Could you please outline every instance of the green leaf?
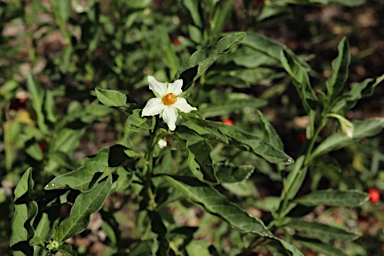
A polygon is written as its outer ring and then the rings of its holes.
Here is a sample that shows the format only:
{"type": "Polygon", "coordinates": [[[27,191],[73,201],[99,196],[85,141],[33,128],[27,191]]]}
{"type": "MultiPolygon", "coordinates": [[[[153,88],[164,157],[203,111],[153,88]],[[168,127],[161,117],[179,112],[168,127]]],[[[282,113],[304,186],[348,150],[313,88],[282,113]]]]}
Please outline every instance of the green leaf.
{"type": "Polygon", "coordinates": [[[279,150],[284,150],[284,146],[282,141],[274,128],[266,118],[261,111],[258,110],[257,112],[259,116],[264,134],[264,139],[275,148],[279,150]]]}
{"type": "Polygon", "coordinates": [[[177,177],[173,176],[165,176],[165,179],[174,187],[188,198],[193,201],[201,205],[209,212],[228,222],[233,228],[245,233],[250,233],[275,240],[281,243],[285,249],[291,252],[293,256],[302,256],[302,254],[292,245],[282,240],[275,237],[264,225],[261,220],[253,217],[245,211],[225,198],[223,195],[210,186],[192,177],[180,176],[177,177]]]}
{"type": "Polygon", "coordinates": [[[226,199],[223,195],[210,186],[194,178],[182,176],[177,177],[165,176],[165,178],[170,184],[187,197],[193,201],[202,205],[209,212],[220,217],[227,222],[233,227],[243,232],[256,234],[264,237],[273,238],[273,234],[266,228],[262,221],[256,218],[252,217],[245,211],[226,199]]]}
{"type": "Polygon", "coordinates": [[[218,128],[219,128],[220,132],[227,136],[230,140],[229,141],[229,145],[244,147],[248,150],[260,156],[270,162],[275,163],[291,164],[294,163],[294,160],[282,151],[275,148],[264,140],[257,136],[249,133],[239,128],[234,126],[230,126],[222,123],[217,122],[207,121],[208,122],[215,123],[218,128]]]}
{"type": "Polygon", "coordinates": [[[128,159],[124,152],[126,148],[120,145],[114,145],[113,147],[101,149],[96,156],[87,158],[85,161],[84,165],[76,170],[56,177],[46,185],[44,189],[48,190],[61,189],[68,187],[82,191],[82,192],[90,190],[92,186],[96,181],[101,179],[110,173],[117,171],[122,164],[128,159]]]}
{"type": "Polygon", "coordinates": [[[187,90],[192,84],[195,81],[218,59],[221,55],[227,52],[235,45],[240,43],[244,38],[246,34],[242,32],[234,33],[221,39],[210,47],[199,51],[194,52],[191,56],[187,65],[179,69],[176,74],[174,80],[181,78],[187,83],[184,87],[184,90],[187,90]],[[198,66],[197,70],[195,69],[191,70],[191,74],[185,74],[185,71],[189,70],[196,67],[198,66]],[[189,77],[181,77],[182,74],[189,77]]]}
{"type": "Polygon", "coordinates": [[[328,92],[328,96],[330,101],[332,100],[341,92],[348,77],[348,70],[350,62],[350,58],[349,45],[347,39],[344,37],[340,42],[338,46],[338,57],[332,62],[332,66],[333,72],[330,78],[326,82],[326,87],[328,92]]]}
{"type": "Polygon", "coordinates": [[[124,106],[127,102],[127,98],[126,95],[118,91],[114,90],[98,89],[96,87],[95,92],[96,90],[96,95],[100,102],[107,106],[114,107],[120,107],[124,106]]]}
{"type": "Polygon", "coordinates": [[[181,128],[181,127],[177,129],[177,133],[181,134],[182,133],[184,134],[180,136],[186,137],[191,133],[190,130],[194,131],[195,132],[201,136],[210,140],[210,139],[222,142],[223,143],[228,144],[228,139],[225,135],[221,133],[217,126],[216,127],[215,123],[206,122],[206,120],[198,118],[195,118],[191,116],[185,116],[186,120],[182,122],[180,126],[186,127],[188,130],[181,128]]]}
{"type": "MultiPolygon", "coordinates": [[[[51,224],[49,219],[49,215],[47,213],[43,212],[34,233],[34,239],[39,238],[43,241],[47,241],[49,239],[51,232],[51,224]]],[[[37,256],[42,255],[44,248],[40,245],[36,246],[35,244],[34,249],[34,255],[37,256]]],[[[44,244],[43,242],[42,246],[44,244]]]]}
{"type": "Polygon", "coordinates": [[[212,150],[212,146],[207,142],[207,140],[201,137],[190,132],[183,133],[178,131],[181,129],[178,129],[177,135],[186,142],[186,147],[188,151],[188,164],[189,168],[194,175],[201,181],[206,182],[210,184],[217,184],[217,179],[214,172],[212,165],[213,165],[212,160],[210,154],[212,150]]]}
{"type": "Polygon", "coordinates": [[[200,29],[192,25],[188,25],[189,37],[190,35],[191,40],[198,44],[203,40],[202,35],[200,29]]]}
{"type": "Polygon", "coordinates": [[[205,118],[210,117],[226,115],[232,113],[233,113],[238,110],[241,110],[247,107],[255,108],[259,108],[265,106],[267,103],[267,101],[261,99],[253,98],[245,98],[241,99],[237,98],[238,99],[225,99],[219,102],[217,102],[206,104],[202,104],[198,109],[200,114],[205,118]]]}
{"type": "Polygon", "coordinates": [[[61,18],[61,22],[64,23],[66,23],[70,16],[72,11],[71,0],[61,0],[56,2],[56,7],[61,18]]]}
{"type": "Polygon", "coordinates": [[[46,92],[45,103],[45,109],[47,120],[48,120],[53,123],[55,123],[57,120],[55,113],[56,102],[52,91],[51,90],[47,90],[46,92]]]}
{"type": "Polygon", "coordinates": [[[167,228],[166,228],[160,215],[157,211],[148,211],[149,219],[150,217],[151,223],[152,231],[157,234],[157,240],[159,244],[159,247],[156,253],[156,255],[163,256],[167,256],[169,255],[170,247],[169,242],[166,236],[167,234],[167,228]]]}
{"type": "Polygon", "coordinates": [[[268,56],[276,61],[280,63],[282,50],[283,50],[291,55],[291,57],[295,59],[295,61],[300,63],[301,65],[307,69],[309,69],[309,66],[304,62],[299,60],[296,55],[293,54],[292,51],[282,44],[269,38],[259,34],[250,32],[249,33],[248,31],[246,36],[242,42],[242,44],[250,47],[255,50],[268,56]]]}
{"type": "Polygon", "coordinates": [[[282,192],[281,198],[287,198],[288,200],[294,198],[299,190],[302,186],[302,184],[304,181],[307,171],[307,167],[303,166],[304,161],[305,157],[302,155],[297,159],[292,171],[290,171],[287,178],[283,180],[284,187],[283,194],[282,192]]]}
{"type": "Polygon", "coordinates": [[[233,183],[240,182],[246,179],[252,174],[255,169],[255,167],[251,165],[246,165],[236,166],[224,164],[214,164],[214,170],[217,178],[220,183],[233,183]]]}
{"type": "Polygon", "coordinates": [[[215,8],[215,12],[210,24],[213,32],[213,34],[218,34],[222,33],[229,20],[231,20],[231,15],[233,11],[234,3],[233,5],[233,0],[228,0],[226,1],[221,1],[217,7],[215,8]]]}
{"type": "Polygon", "coordinates": [[[341,250],[331,245],[322,243],[321,241],[315,239],[300,237],[295,237],[295,241],[300,244],[310,249],[323,255],[332,256],[349,256],[346,254],[341,250]]]}
{"type": "Polygon", "coordinates": [[[32,177],[32,168],[28,168],[22,176],[18,184],[15,189],[14,194],[15,199],[14,208],[14,212],[13,217],[11,223],[11,230],[10,245],[14,251],[14,255],[33,255],[33,248],[29,244],[29,240],[33,238],[34,234],[34,230],[32,224],[38,210],[38,206],[36,202],[31,200],[31,194],[34,184],[32,177]]]}
{"type": "Polygon", "coordinates": [[[67,244],[63,244],[58,248],[58,252],[59,252],[64,256],[72,256],[77,255],[76,251],[74,251],[71,245],[67,244]]]}
{"type": "Polygon", "coordinates": [[[141,114],[142,109],[135,109],[131,115],[127,118],[127,124],[129,128],[134,129],[142,128],[142,129],[154,131],[153,130],[156,123],[156,120],[154,116],[150,117],[141,117],[140,112],[141,114]]]}
{"type": "Polygon", "coordinates": [[[367,1],[363,0],[321,0],[282,0],[287,3],[307,4],[317,4],[328,5],[335,4],[342,5],[350,7],[357,6],[364,4],[367,1]]]}
{"type": "Polygon", "coordinates": [[[27,88],[29,92],[31,95],[31,102],[32,106],[36,113],[37,121],[37,123],[40,129],[44,134],[48,134],[49,130],[46,124],[45,123],[45,115],[43,111],[43,107],[45,94],[46,93],[45,91],[40,85],[32,76],[30,73],[27,78],[27,88]]]}
{"type": "Polygon", "coordinates": [[[341,207],[344,206],[351,207],[355,207],[359,206],[365,202],[369,199],[369,195],[363,192],[355,190],[342,191],[338,190],[319,190],[299,198],[295,200],[295,202],[303,205],[310,206],[326,205],[327,206],[337,206],[341,207]]]}
{"type": "Polygon", "coordinates": [[[202,22],[200,16],[198,7],[199,1],[191,0],[184,0],[183,3],[184,5],[188,10],[189,11],[195,25],[198,27],[202,28],[202,22]]]}
{"type": "Polygon", "coordinates": [[[363,138],[373,136],[381,132],[384,127],[384,118],[374,118],[361,121],[357,121],[353,122],[354,129],[352,138],[351,138],[344,134],[340,132],[338,133],[334,133],[325,139],[314,151],[311,156],[311,160],[315,159],[314,158],[324,154],[347,146],[358,141],[363,138]]]}
{"type": "Polygon", "coordinates": [[[283,152],[283,151],[276,149],[271,145],[259,137],[255,135],[248,133],[241,129],[237,127],[224,124],[220,122],[215,122],[206,120],[189,115],[187,119],[193,123],[197,124],[203,128],[196,129],[201,136],[205,136],[207,131],[208,132],[212,133],[212,136],[207,137],[211,140],[215,140],[224,143],[228,140],[228,144],[232,146],[236,146],[246,150],[252,152],[273,163],[293,164],[294,160],[283,152]],[[208,128],[205,133],[201,132],[205,129],[204,128],[208,128]],[[225,140],[222,139],[222,135],[226,136],[225,140]],[[218,135],[217,130],[219,133],[218,135]]]}
{"type": "Polygon", "coordinates": [[[336,104],[332,107],[331,112],[338,113],[342,114],[356,105],[357,101],[365,97],[372,95],[374,88],[384,80],[384,75],[382,75],[374,79],[372,78],[365,79],[363,82],[353,84],[351,89],[341,95],[335,99],[334,104],[336,104]]]}
{"type": "Polygon", "coordinates": [[[58,227],[54,235],[55,240],[62,242],[76,234],[86,229],[90,219],[90,215],[100,210],[103,205],[105,200],[109,194],[112,184],[112,177],[108,176],[106,180],[101,182],[88,191],[80,194],[76,199],[68,217],[61,222],[58,227]]]}
{"type": "Polygon", "coordinates": [[[310,83],[306,68],[298,61],[295,55],[283,49],[280,56],[282,65],[287,72],[291,77],[293,79],[293,83],[301,99],[303,105],[308,114],[312,110],[316,110],[316,105],[317,99],[315,94],[310,84],[310,83]]]}
{"type": "Polygon", "coordinates": [[[338,227],[331,226],[329,225],[316,222],[310,222],[297,220],[293,220],[286,224],[287,227],[293,228],[297,230],[306,232],[310,233],[314,235],[321,240],[326,239],[324,240],[335,239],[344,241],[348,240],[352,240],[358,237],[358,235],[347,231],[338,227]]]}

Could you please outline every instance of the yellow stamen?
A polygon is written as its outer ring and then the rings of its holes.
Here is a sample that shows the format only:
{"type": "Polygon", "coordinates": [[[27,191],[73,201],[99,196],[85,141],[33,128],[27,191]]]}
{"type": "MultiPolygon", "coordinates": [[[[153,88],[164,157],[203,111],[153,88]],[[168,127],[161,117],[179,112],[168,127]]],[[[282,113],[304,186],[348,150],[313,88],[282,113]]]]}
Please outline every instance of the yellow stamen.
{"type": "Polygon", "coordinates": [[[173,93],[169,93],[165,95],[162,99],[164,104],[166,105],[170,105],[174,104],[177,100],[177,96],[173,93]]]}

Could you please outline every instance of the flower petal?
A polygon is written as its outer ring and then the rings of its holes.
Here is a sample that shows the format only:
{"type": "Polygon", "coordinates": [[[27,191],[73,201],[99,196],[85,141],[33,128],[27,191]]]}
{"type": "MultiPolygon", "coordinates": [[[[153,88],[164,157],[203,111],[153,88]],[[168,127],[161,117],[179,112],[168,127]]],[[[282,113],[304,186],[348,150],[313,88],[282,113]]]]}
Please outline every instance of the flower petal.
{"type": "Polygon", "coordinates": [[[165,106],[164,109],[162,117],[163,117],[164,122],[166,122],[168,126],[171,131],[174,131],[176,127],[176,123],[178,116],[178,114],[177,109],[172,106],[165,106]]]}
{"type": "Polygon", "coordinates": [[[193,107],[188,103],[187,102],[185,98],[179,97],[178,97],[176,102],[171,106],[174,107],[185,113],[188,113],[192,111],[193,110],[197,110],[197,108],[193,107]]]}
{"type": "Polygon", "coordinates": [[[167,93],[174,93],[176,95],[180,95],[182,92],[183,80],[181,79],[179,79],[177,80],[172,83],[170,83],[168,84],[167,93]]]}
{"type": "Polygon", "coordinates": [[[167,92],[167,88],[166,84],[159,82],[152,76],[148,76],[148,79],[149,87],[154,93],[157,97],[163,97],[167,92]]]}
{"type": "Polygon", "coordinates": [[[162,99],[160,98],[151,98],[146,104],[142,111],[142,117],[145,116],[152,116],[160,114],[163,109],[164,109],[164,105],[162,99]]]}

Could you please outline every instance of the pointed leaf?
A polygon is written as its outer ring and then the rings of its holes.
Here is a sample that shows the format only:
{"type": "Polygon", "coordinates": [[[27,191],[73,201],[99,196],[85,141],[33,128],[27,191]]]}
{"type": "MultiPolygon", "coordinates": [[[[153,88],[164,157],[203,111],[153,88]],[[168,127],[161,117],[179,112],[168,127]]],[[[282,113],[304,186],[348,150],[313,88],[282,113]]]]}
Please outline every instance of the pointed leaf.
{"type": "Polygon", "coordinates": [[[373,91],[375,87],[383,81],[384,81],[384,75],[381,75],[381,76],[374,79],[372,78],[365,79],[363,82],[353,84],[351,89],[343,94],[336,98],[335,103],[335,104],[332,108],[331,112],[344,114],[343,113],[352,108],[356,105],[357,101],[365,97],[373,95],[373,91]]]}
{"type": "Polygon", "coordinates": [[[39,127],[44,134],[48,134],[48,128],[45,122],[45,115],[43,111],[44,99],[45,95],[45,91],[37,81],[33,78],[31,74],[29,74],[27,78],[27,86],[28,90],[31,95],[31,100],[32,106],[36,113],[37,121],[37,123],[39,127]]]}
{"type": "MultiPolygon", "coordinates": [[[[227,141],[229,145],[244,148],[248,151],[252,152],[273,163],[277,163],[290,164],[294,163],[294,160],[282,151],[275,148],[271,145],[261,138],[255,135],[248,133],[241,129],[237,127],[224,124],[220,122],[215,122],[206,120],[192,116],[187,116],[188,120],[203,127],[211,127],[209,131],[213,131],[212,127],[216,127],[220,133],[225,136],[227,141]]],[[[209,139],[218,141],[222,143],[226,142],[220,138],[219,134],[215,134],[215,136],[210,136],[209,139]]],[[[200,132],[203,137],[205,135],[200,132]]]]}
{"type": "Polygon", "coordinates": [[[142,109],[135,109],[129,117],[128,116],[127,123],[128,127],[132,129],[136,129],[141,128],[145,130],[149,130],[153,131],[154,127],[156,123],[156,120],[154,116],[146,117],[141,117],[141,113],[142,109]]]}
{"type": "Polygon", "coordinates": [[[240,32],[238,33],[234,33],[221,39],[210,47],[196,52],[192,54],[187,65],[179,69],[175,76],[174,80],[179,79],[184,72],[190,69],[192,69],[198,66],[197,70],[192,70],[192,74],[188,74],[189,76],[185,78],[182,78],[184,81],[191,82],[184,86],[185,91],[191,86],[192,82],[199,78],[221,55],[227,52],[235,45],[240,43],[245,37],[245,33],[240,32]]]}
{"type": "Polygon", "coordinates": [[[261,220],[252,217],[245,211],[226,199],[226,198],[213,188],[206,184],[201,182],[195,178],[183,176],[176,177],[166,176],[166,180],[179,191],[191,200],[204,206],[208,212],[215,214],[228,222],[233,227],[243,232],[256,234],[265,237],[273,238],[273,234],[265,227],[261,220]]]}
{"type": "Polygon", "coordinates": [[[34,184],[32,177],[32,168],[28,168],[24,173],[15,189],[14,193],[15,199],[14,208],[14,212],[13,217],[11,223],[12,223],[11,228],[12,230],[9,244],[10,243],[15,255],[25,255],[24,252],[28,255],[33,255],[33,248],[29,244],[29,240],[33,238],[34,234],[34,230],[32,224],[33,220],[36,215],[38,210],[38,206],[36,202],[31,200],[30,197],[34,184]]]}
{"type": "Polygon", "coordinates": [[[237,166],[222,164],[214,164],[214,170],[217,178],[220,183],[233,183],[240,182],[247,179],[253,172],[255,169],[255,167],[251,165],[245,165],[237,166]]]}
{"type": "Polygon", "coordinates": [[[46,190],[62,189],[68,187],[79,190],[83,192],[88,191],[97,180],[101,178],[104,173],[108,173],[108,171],[117,171],[120,166],[128,159],[124,152],[126,148],[120,145],[115,145],[110,148],[105,148],[100,150],[96,156],[92,157],[86,159],[84,165],[76,170],[56,177],[45,186],[46,190]]]}
{"type": "Polygon", "coordinates": [[[156,255],[163,256],[168,256],[169,254],[170,248],[169,241],[167,238],[167,228],[166,228],[160,215],[157,211],[148,211],[148,214],[151,221],[152,231],[158,235],[157,238],[158,244],[159,242],[159,247],[157,251],[156,255]]]}
{"type": "Polygon", "coordinates": [[[316,222],[309,222],[297,220],[294,220],[289,222],[286,226],[293,228],[297,230],[307,232],[314,235],[321,240],[326,239],[336,239],[345,241],[348,240],[352,240],[358,237],[358,235],[347,231],[338,227],[328,225],[316,222]]]}
{"type": "Polygon", "coordinates": [[[280,56],[282,65],[287,72],[291,77],[298,93],[302,101],[304,107],[308,114],[312,110],[316,110],[316,105],[317,99],[313,89],[311,87],[307,71],[303,65],[294,57],[294,55],[283,49],[280,56]]]}
{"type": "Polygon", "coordinates": [[[312,161],[314,158],[324,154],[347,146],[354,143],[363,138],[373,136],[381,132],[384,127],[384,118],[374,118],[361,121],[357,121],[353,122],[354,129],[352,138],[351,138],[344,134],[340,132],[338,133],[334,133],[325,139],[314,151],[311,156],[312,161]]]}
{"type": "Polygon", "coordinates": [[[344,37],[340,42],[338,46],[338,55],[336,59],[332,63],[332,69],[333,69],[331,77],[326,81],[326,86],[328,93],[329,99],[332,100],[341,92],[348,77],[348,71],[350,60],[350,56],[348,40],[344,37]]]}
{"type": "Polygon", "coordinates": [[[199,112],[202,116],[206,118],[208,117],[219,116],[228,114],[233,113],[236,111],[241,110],[247,107],[255,108],[259,108],[265,106],[267,103],[267,101],[261,99],[253,98],[245,98],[243,99],[226,99],[222,101],[208,104],[202,104],[199,108],[199,112]]]}
{"type": "Polygon", "coordinates": [[[80,194],[76,199],[68,217],[61,222],[58,227],[54,235],[55,240],[61,242],[86,229],[90,219],[90,215],[100,210],[103,205],[105,200],[109,194],[112,184],[112,177],[108,176],[106,180],[101,182],[88,191],[80,194]]]}
{"type": "Polygon", "coordinates": [[[292,245],[282,240],[275,237],[265,226],[262,221],[249,215],[248,213],[228,200],[220,193],[210,186],[194,178],[185,176],[164,176],[167,181],[180,192],[193,201],[203,206],[209,212],[228,222],[233,228],[245,233],[250,233],[275,240],[281,243],[285,249],[291,252],[293,256],[302,256],[302,254],[292,245]]]}
{"type": "Polygon", "coordinates": [[[188,151],[188,165],[193,174],[201,181],[206,182],[210,184],[217,184],[217,179],[214,172],[212,165],[213,165],[212,160],[210,154],[212,147],[207,141],[207,140],[203,138],[192,133],[185,132],[185,133],[180,132],[181,129],[178,129],[177,135],[186,142],[186,146],[188,151]]]}
{"type": "Polygon", "coordinates": [[[284,146],[279,136],[274,128],[266,118],[261,111],[257,111],[258,114],[262,125],[262,127],[264,134],[264,139],[269,143],[275,148],[279,150],[284,150],[284,146]]]}
{"type": "Polygon", "coordinates": [[[355,207],[359,206],[365,202],[369,199],[369,195],[363,192],[355,190],[342,191],[338,190],[319,190],[299,198],[295,200],[296,203],[308,206],[316,206],[320,205],[333,206],[337,206],[341,207],[344,206],[351,207],[355,207]]]}
{"type": "Polygon", "coordinates": [[[123,106],[127,103],[127,99],[126,95],[118,91],[114,90],[98,89],[97,88],[95,89],[97,97],[101,103],[102,103],[107,106],[115,107],[119,107],[123,106]]]}
{"type": "Polygon", "coordinates": [[[304,246],[310,249],[323,255],[332,256],[349,256],[346,254],[340,249],[328,244],[325,244],[320,241],[315,239],[299,237],[295,237],[295,241],[304,246]]]}

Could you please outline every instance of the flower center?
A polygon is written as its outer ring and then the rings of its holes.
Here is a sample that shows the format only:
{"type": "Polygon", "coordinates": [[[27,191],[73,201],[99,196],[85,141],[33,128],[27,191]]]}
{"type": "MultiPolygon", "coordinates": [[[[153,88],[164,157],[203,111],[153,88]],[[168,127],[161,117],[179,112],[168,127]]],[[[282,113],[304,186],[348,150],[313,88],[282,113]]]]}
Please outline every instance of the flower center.
{"type": "Polygon", "coordinates": [[[165,95],[162,99],[164,104],[166,105],[170,105],[174,104],[177,100],[177,95],[176,95],[173,93],[169,93],[165,95]]]}

